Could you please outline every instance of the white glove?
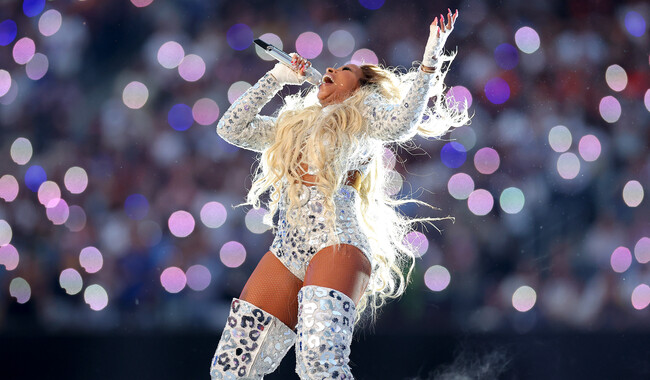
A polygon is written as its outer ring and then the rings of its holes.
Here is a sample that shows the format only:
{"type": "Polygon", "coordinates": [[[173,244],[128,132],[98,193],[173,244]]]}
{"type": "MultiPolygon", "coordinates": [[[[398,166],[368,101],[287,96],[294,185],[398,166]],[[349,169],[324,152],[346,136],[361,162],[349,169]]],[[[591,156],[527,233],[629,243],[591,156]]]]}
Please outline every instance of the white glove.
{"type": "Polygon", "coordinates": [[[300,85],[305,82],[306,78],[304,74],[306,69],[310,67],[311,63],[298,55],[294,53],[289,54],[293,57],[292,65],[296,69],[292,69],[283,64],[278,62],[269,73],[274,76],[281,85],[289,84],[296,85],[300,85]]]}
{"type": "Polygon", "coordinates": [[[436,17],[430,26],[430,34],[425,49],[422,65],[429,67],[434,67],[444,48],[444,45],[450,33],[452,32],[454,24],[458,14],[457,10],[453,15],[448,8],[448,21],[446,25],[442,13],[439,21],[436,17]]]}

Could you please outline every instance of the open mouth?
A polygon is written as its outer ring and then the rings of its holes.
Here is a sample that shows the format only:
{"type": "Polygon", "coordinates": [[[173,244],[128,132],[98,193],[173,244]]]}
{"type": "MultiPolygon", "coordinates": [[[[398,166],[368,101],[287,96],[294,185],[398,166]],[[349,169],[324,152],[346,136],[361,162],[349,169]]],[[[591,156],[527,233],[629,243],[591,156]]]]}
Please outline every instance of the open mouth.
{"type": "Polygon", "coordinates": [[[325,75],[323,78],[322,82],[325,83],[331,84],[335,82],[333,80],[329,75],[325,75]]]}

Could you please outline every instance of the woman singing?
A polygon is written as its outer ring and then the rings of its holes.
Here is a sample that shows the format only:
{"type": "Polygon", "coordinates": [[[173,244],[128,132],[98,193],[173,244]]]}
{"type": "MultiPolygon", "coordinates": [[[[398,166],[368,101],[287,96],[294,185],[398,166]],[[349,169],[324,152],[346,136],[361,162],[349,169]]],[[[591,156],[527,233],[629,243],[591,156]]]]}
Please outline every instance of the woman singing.
{"type": "Polygon", "coordinates": [[[275,370],[290,347],[296,344],[296,371],[301,379],[353,379],[348,362],[354,326],[367,306],[373,319],[376,311],[387,299],[399,297],[405,290],[414,262],[414,249],[403,240],[417,222],[430,222],[433,218],[411,219],[398,212],[397,206],[407,202],[424,203],[416,200],[392,199],[386,192],[386,168],[381,164],[386,143],[404,142],[418,135],[438,138],[451,128],[467,124],[468,113],[445,103],[443,80],[447,71],[442,64],[452,62],[454,55],[443,55],[443,45],[451,32],[458,13],[448,12],[446,23],[442,15],[431,24],[422,64],[408,74],[400,75],[373,65],[348,64],[337,68],[328,68],[320,85],[305,96],[299,94],[288,97],[276,117],[257,115],[263,106],[286,84],[302,84],[310,63],[294,54],[294,70],[279,63],[241,96],[224,114],[217,126],[218,134],[233,145],[261,153],[260,166],[247,197],[247,203],[259,208],[261,195],[270,192],[269,215],[279,217],[274,225],[275,239],[248,280],[239,298],[232,301],[230,313],[211,365],[211,379],[259,379],[275,370]],[[407,277],[402,274],[402,267],[409,267],[407,277]],[[435,101],[432,108],[427,107],[430,97],[435,101]]]}

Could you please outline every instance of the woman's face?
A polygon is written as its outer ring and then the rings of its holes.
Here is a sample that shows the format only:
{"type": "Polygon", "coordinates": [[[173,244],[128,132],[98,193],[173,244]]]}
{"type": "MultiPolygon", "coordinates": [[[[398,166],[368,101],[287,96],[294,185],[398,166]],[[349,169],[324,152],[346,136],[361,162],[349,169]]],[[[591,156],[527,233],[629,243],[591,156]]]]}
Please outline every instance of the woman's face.
{"type": "Polygon", "coordinates": [[[331,67],[327,69],[320,86],[317,96],[322,106],[326,106],[330,104],[341,102],[349,97],[355,91],[360,87],[360,80],[363,76],[361,68],[354,64],[347,64],[336,69],[331,67]]]}

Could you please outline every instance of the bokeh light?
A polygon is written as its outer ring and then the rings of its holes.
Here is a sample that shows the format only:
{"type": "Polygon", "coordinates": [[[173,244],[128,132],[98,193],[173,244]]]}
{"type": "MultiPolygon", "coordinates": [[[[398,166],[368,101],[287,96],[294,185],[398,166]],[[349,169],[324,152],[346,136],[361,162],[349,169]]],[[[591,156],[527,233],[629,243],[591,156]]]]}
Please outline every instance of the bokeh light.
{"type": "Polygon", "coordinates": [[[556,167],[559,174],[562,178],[568,180],[576,178],[580,171],[580,162],[576,154],[569,152],[565,153],[561,154],[558,158],[556,167]]]}
{"type": "MultiPolygon", "coordinates": [[[[0,96],[0,104],[6,105],[10,105],[14,102],[18,95],[18,83],[13,79],[12,79],[10,84],[6,84],[10,86],[7,93],[6,93],[2,96],[0,96]]],[[[1,69],[0,72],[2,71],[1,69]]]]}
{"type": "Polygon", "coordinates": [[[642,237],[635,245],[634,249],[634,253],[635,257],[640,264],[645,264],[650,262],[650,238],[646,237],[642,237]]]}
{"type": "Polygon", "coordinates": [[[32,80],[38,80],[44,77],[47,72],[49,68],[49,62],[48,57],[41,53],[36,53],[32,58],[26,65],[26,73],[28,77],[32,80]]]}
{"type": "Polygon", "coordinates": [[[639,37],[644,36],[646,29],[646,23],[642,15],[635,11],[629,11],[625,16],[624,23],[627,30],[632,36],[639,37]]]}
{"type": "Polygon", "coordinates": [[[184,60],[185,54],[183,47],[178,42],[174,41],[167,41],[161,45],[157,53],[157,59],[160,65],[167,69],[171,69],[175,68],[184,60]]]}
{"type": "Polygon", "coordinates": [[[167,292],[172,293],[178,293],[184,289],[187,283],[187,278],[183,270],[177,267],[168,267],[161,273],[160,280],[163,287],[167,292]]]}
{"type": "Polygon", "coordinates": [[[241,51],[249,47],[252,42],[253,42],[254,36],[253,32],[248,25],[239,23],[234,25],[230,27],[227,33],[227,41],[229,45],[235,50],[241,51]]]}
{"type": "Polygon", "coordinates": [[[36,16],[42,12],[45,6],[46,0],[23,0],[23,10],[24,14],[28,17],[32,17],[36,16]]]}
{"type": "Polygon", "coordinates": [[[246,90],[251,87],[251,84],[247,82],[243,81],[237,81],[230,86],[227,93],[228,99],[231,104],[235,102],[246,90]]]}
{"type": "Polygon", "coordinates": [[[211,274],[208,268],[202,265],[192,265],[186,272],[187,286],[195,291],[201,291],[206,289],[210,285],[211,281],[211,274]]]}
{"type": "Polygon", "coordinates": [[[19,165],[25,165],[31,159],[33,152],[32,143],[27,139],[22,137],[18,137],[12,144],[10,150],[10,154],[13,161],[19,165]]]}
{"type": "Polygon", "coordinates": [[[54,35],[60,28],[62,24],[62,17],[61,13],[54,9],[49,9],[41,15],[40,19],[39,17],[38,27],[41,34],[46,37],[54,35]]]}
{"type": "Polygon", "coordinates": [[[529,286],[521,286],[513,293],[512,300],[512,304],[515,309],[521,312],[526,312],[533,308],[535,304],[537,299],[537,295],[534,289],[529,286]]]}
{"type": "Polygon", "coordinates": [[[248,230],[256,234],[261,234],[265,232],[271,228],[267,225],[263,222],[264,217],[269,213],[265,208],[261,208],[255,209],[254,208],[249,210],[246,214],[245,219],[245,224],[248,230]]]}
{"type": "Polygon", "coordinates": [[[296,52],[303,57],[307,59],[313,59],[317,57],[321,54],[323,47],[323,42],[321,38],[317,33],[311,32],[305,32],[300,34],[296,40],[295,47],[296,45],[296,52]]]}
{"type": "Polygon", "coordinates": [[[531,27],[526,26],[519,28],[515,34],[515,41],[518,48],[524,53],[531,54],[538,50],[540,46],[540,39],[538,33],[531,27]]]}
{"type": "Polygon", "coordinates": [[[557,125],[550,129],[548,136],[548,140],[551,147],[555,152],[562,153],[567,151],[571,147],[572,141],[572,135],[569,129],[565,126],[561,125],[557,125]]]}
{"type": "Polygon", "coordinates": [[[488,175],[494,173],[498,168],[500,164],[500,159],[499,155],[497,151],[493,149],[488,147],[484,147],[479,150],[475,153],[474,160],[474,164],[478,172],[482,174],[488,175]]]}
{"type": "Polygon", "coordinates": [[[38,196],[39,202],[47,208],[50,208],[56,206],[61,198],[61,192],[59,186],[55,182],[51,181],[44,181],[40,186],[38,192],[38,196]]]}
{"type": "Polygon", "coordinates": [[[487,215],[492,209],[494,205],[494,200],[490,192],[484,189],[475,189],[469,196],[467,200],[469,209],[474,215],[480,216],[487,215]]]}
{"type": "Polygon", "coordinates": [[[95,273],[99,271],[103,266],[103,257],[101,253],[97,248],[93,246],[89,246],[82,249],[79,256],[79,262],[81,266],[85,269],[87,273],[95,273]]]}
{"type": "Polygon", "coordinates": [[[82,277],[76,269],[70,268],[62,270],[59,276],[59,284],[61,288],[65,290],[68,295],[76,295],[82,290],[83,286],[83,281],[82,277]]]}
{"type": "Polygon", "coordinates": [[[446,96],[446,102],[447,106],[456,108],[460,111],[463,111],[471,107],[473,99],[471,93],[466,87],[462,86],[453,86],[447,91],[446,96]]]}
{"type": "Polygon", "coordinates": [[[17,24],[12,20],[5,20],[0,23],[0,46],[6,46],[13,42],[17,35],[17,24]]]}
{"type": "Polygon", "coordinates": [[[384,148],[384,153],[382,156],[382,164],[384,168],[389,169],[394,169],[396,162],[397,159],[395,155],[391,149],[387,147],[384,148]]]}
{"type": "Polygon", "coordinates": [[[46,211],[47,218],[55,225],[60,225],[64,224],[67,220],[70,214],[69,207],[66,201],[60,198],[57,203],[53,206],[47,208],[46,211]]]}
{"type": "Polygon", "coordinates": [[[22,65],[28,63],[33,57],[35,53],[35,44],[33,40],[27,37],[23,37],[15,43],[13,50],[13,55],[14,61],[18,64],[22,65]]]}
{"type": "Polygon", "coordinates": [[[224,206],[219,202],[214,201],[212,202],[207,202],[202,208],[200,212],[200,218],[202,222],[206,227],[211,228],[217,228],[224,224],[227,218],[227,212],[224,206]]]}
{"type": "Polygon", "coordinates": [[[631,301],[634,308],[638,310],[642,310],[646,308],[650,303],[650,287],[646,284],[639,284],[632,292],[631,297],[631,301]]]}
{"type": "Polygon", "coordinates": [[[140,8],[145,7],[151,4],[154,0],[130,0],[133,5],[140,8]]]}
{"type": "Polygon", "coordinates": [[[619,92],[625,89],[628,82],[628,78],[625,70],[621,66],[617,65],[610,65],[606,70],[606,81],[609,87],[613,90],[619,92]]]}
{"type": "Polygon", "coordinates": [[[385,193],[392,196],[398,194],[402,188],[403,184],[403,179],[402,175],[398,172],[394,170],[390,170],[385,174],[386,178],[385,193]]]}
{"type": "Polygon", "coordinates": [[[64,183],[66,188],[70,193],[75,194],[79,194],[83,192],[87,188],[88,182],[88,176],[85,170],[80,167],[74,166],[67,170],[64,176],[64,183]]]}
{"type": "Polygon", "coordinates": [[[430,290],[438,292],[443,290],[447,288],[450,282],[451,277],[449,271],[443,266],[439,265],[435,265],[428,268],[424,274],[424,278],[425,284],[430,290]]]}
{"type": "Polygon", "coordinates": [[[194,121],[192,110],[188,105],[181,103],[173,105],[168,114],[168,122],[170,126],[174,129],[178,131],[184,131],[190,128],[194,121]]]}
{"type": "Polygon", "coordinates": [[[6,202],[11,202],[15,200],[17,196],[19,191],[19,187],[18,182],[15,177],[9,174],[7,174],[0,177],[0,197],[6,202]]]}
{"type": "Polygon", "coordinates": [[[358,65],[369,64],[378,65],[378,57],[373,51],[369,49],[364,48],[358,50],[353,54],[351,58],[350,63],[358,65]]]}
{"type": "Polygon", "coordinates": [[[23,304],[27,302],[31,297],[31,288],[29,284],[26,280],[21,277],[16,277],[10,282],[9,289],[10,296],[15,297],[18,303],[23,304]]]}
{"type": "Polygon", "coordinates": [[[638,207],[643,200],[644,196],[644,191],[642,185],[638,181],[634,180],[630,180],[625,184],[622,195],[623,199],[627,206],[632,207],[638,207]]]}
{"type": "Polygon", "coordinates": [[[599,140],[596,136],[592,135],[585,135],[580,139],[579,144],[579,152],[581,156],[585,161],[590,162],[594,161],[598,159],[601,153],[601,145],[599,140]]]}
{"type": "Polygon", "coordinates": [[[11,244],[6,244],[1,246],[0,247],[0,265],[5,265],[5,270],[10,271],[16,269],[19,263],[19,254],[16,248],[11,244]]]}
{"type": "Polygon", "coordinates": [[[192,114],[194,119],[198,124],[206,126],[214,123],[218,119],[220,110],[217,104],[214,100],[207,98],[202,98],[195,102],[192,108],[192,114]]]}
{"type": "MultiPolygon", "coordinates": [[[[283,43],[280,37],[273,33],[265,33],[258,38],[267,43],[272,45],[281,50],[283,50],[283,43]]],[[[275,61],[275,58],[268,54],[267,52],[255,43],[255,50],[257,55],[264,60],[269,61],[275,61]]]]}
{"type": "Polygon", "coordinates": [[[517,49],[513,46],[507,43],[502,43],[495,48],[494,55],[495,61],[497,62],[498,66],[505,70],[509,70],[514,68],[517,66],[519,59],[517,49]]]}
{"type": "Polygon", "coordinates": [[[416,231],[412,231],[405,236],[404,240],[406,245],[414,248],[416,257],[422,257],[427,251],[429,246],[429,242],[427,238],[423,233],[416,231]]]}
{"type": "Polygon", "coordinates": [[[363,7],[368,9],[371,10],[375,10],[380,8],[384,4],[385,0],[359,0],[359,2],[363,7]]]}
{"type": "Polygon", "coordinates": [[[147,199],[144,195],[135,193],[137,194],[132,194],[127,197],[124,205],[125,211],[128,217],[133,220],[140,220],[144,219],[147,215],[149,211],[149,203],[147,199]]]}
{"type": "Polygon", "coordinates": [[[0,70],[0,97],[1,97],[7,94],[11,88],[12,82],[11,74],[5,70],[1,69],[0,70]]]}
{"type": "Polygon", "coordinates": [[[104,287],[98,284],[94,284],[87,287],[84,292],[84,298],[85,302],[89,305],[92,310],[96,311],[100,311],[104,309],[108,304],[108,295],[104,287]]]}
{"type": "Polygon", "coordinates": [[[514,187],[510,187],[503,190],[500,197],[500,205],[503,210],[504,211],[509,214],[514,214],[518,213],[523,209],[525,202],[525,197],[523,193],[519,188],[514,187]]]}
{"type": "Polygon", "coordinates": [[[333,32],[328,39],[327,43],[329,51],[336,57],[345,57],[350,55],[354,50],[355,44],[355,40],[352,34],[345,30],[340,29],[333,32]]]}
{"type": "Polygon", "coordinates": [[[467,153],[465,147],[461,144],[457,142],[453,141],[447,143],[442,147],[440,155],[441,155],[441,160],[444,165],[450,168],[457,168],[463,165],[466,159],[467,153]]]}
{"type": "Polygon", "coordinates": [[[190,54],[185,56],[179,65],[178,68],[179,75],[185,80],[189,82],[193,82],[197,81],[202,78],[206,70],[206,66],[204,60],[199,56],[195,54],[190,54]]]}
{"type": "Polygon", "coordinates": [[[610,259],[610,263],[613,270],[618,273],[622,273],[626,271],[630,266],[632,262],[632,255],[629,249],[625,247],[617,247],[612,253],[610,259]]]}
{"type": "Polygon", "coordinates": [[[47,180],[47,176],[45,170],[41,166],[37,165],[33,165],[28,168],[25,174],[25,183],[28,188],[33,192],[37,192],[41,184],[47,180]]]}
{"type": "Polygon", "coordinates": [[[191,214],[186,211],[180,210],[175,212],[169,217],[168,222],[168,226],[171,233],[175,236],[180,238],[189,236],[193,231],[195,227],[195,221],[191,214]]]}
{"type": "Polygon", "coordinates": [[[232,268],[236,268],[243,264],[246,258],[246,251],[244,246],[240,243],[236,241],[230,241],[225,243],[220,250],[220,259],[225,266],[232,268]]]}
{"type": "Polygon", "coordinates": [[[139,109],[144,106],[148,99],[149,93],[147,87],[142,83],[137,81],[133,81],[126,85],[123,91],[122,97],[124,104],[128,107],[132,109],[139,109]]]}
{"type": "Polygon", "coordinates": [[[474,181],[468,174],[464,173],[456,173],[450,177],[447,185],[450,195],[456,199],[461,200],[467,199],[474,190],[474,181]]]}
{"type": "Polygon", "coordinates": [[[496,77],[487,81],[484,90],[486,96],[491,103],[496,104],[503,104],[509,99],[510,95],[510,88],[508,84],[503,78],[496,77]]]}
{"type": "Polygon", "coordinates": [[[650,89],[649,89],[645,92],[644,99],[644,103],[646,108],[650,113],[650,89]]]}
{"type": "Polygon", "coordinates": [[[610,123],[614,123],[618,121],[621,115],[621,106],[618,100],[612,96],[606,96],[601,99],[599,106],[599,111],[601,116],[606,122],[610,123]]]}
{"type": "Polygon", "coordinates": [[[77,205],[73,205],[69,207],[69,214],[68,218],[64,224],[72,232],[78,232],[84,229],[86,225],[87,219],[86,214],[82,207],[77,205]]]}
{"type": "Polygon", "coordinates": [[[8,222],[2,219],[0,219],[0,246],[3,246],[10,243],[13,235],[12,229],[8,222]]]}

